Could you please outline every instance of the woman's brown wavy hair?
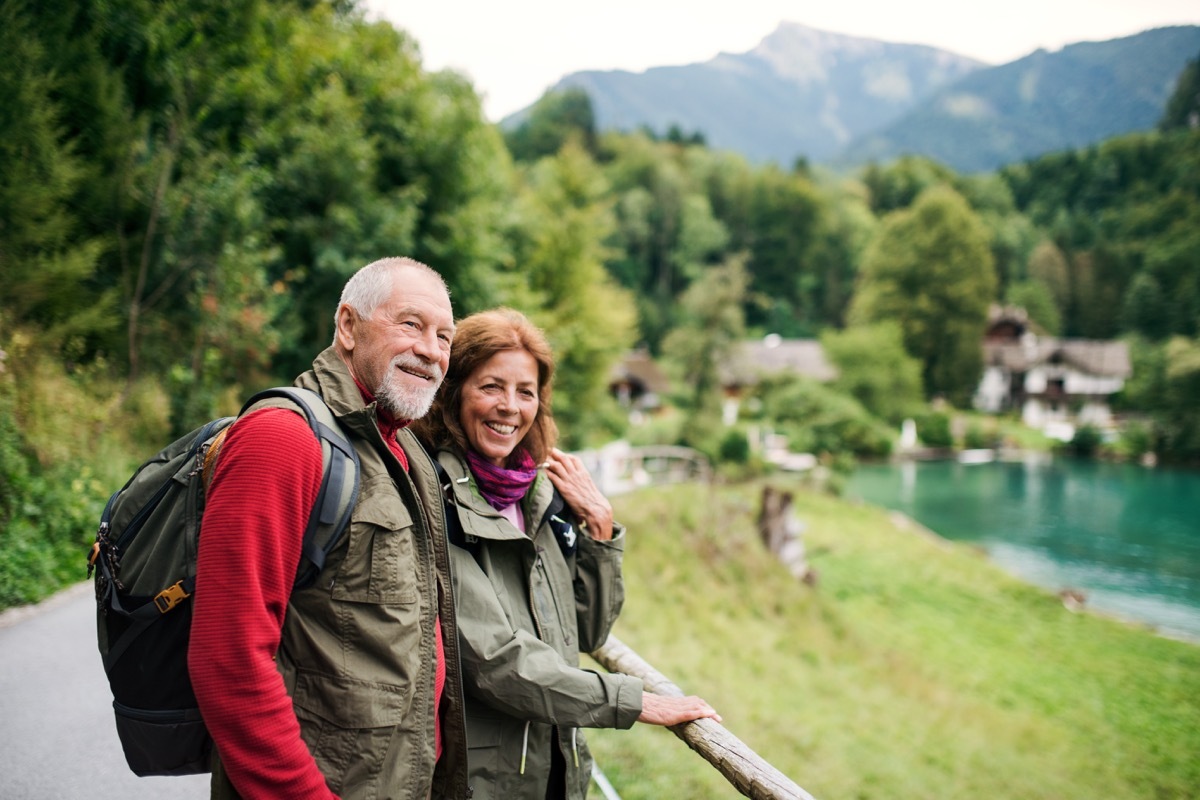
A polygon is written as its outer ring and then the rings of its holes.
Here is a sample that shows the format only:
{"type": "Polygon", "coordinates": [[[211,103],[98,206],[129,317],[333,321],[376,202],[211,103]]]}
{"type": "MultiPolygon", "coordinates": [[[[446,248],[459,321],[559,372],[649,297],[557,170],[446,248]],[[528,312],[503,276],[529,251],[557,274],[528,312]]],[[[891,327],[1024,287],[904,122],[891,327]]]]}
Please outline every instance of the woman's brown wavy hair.
{"type": "Polygon", "coordinates": [[[511,308],[501,307],[471,315],[457,323],[447,375],[428,414],[412,424],[412,430],[431,453],[442,447],[453,447],[464,453],[471,447],[460,423],[463,384],[474,371],[498,353],[513,350],[525,350],[534,358],[538,366],[538,386],[539,408],[531,428],[512,453],[526,450],[538,464],[543,462],[557,441],[558,431],[551,412],[552,383],[554,372],[553,354],[543,332],[521,313],[511,308]]]}

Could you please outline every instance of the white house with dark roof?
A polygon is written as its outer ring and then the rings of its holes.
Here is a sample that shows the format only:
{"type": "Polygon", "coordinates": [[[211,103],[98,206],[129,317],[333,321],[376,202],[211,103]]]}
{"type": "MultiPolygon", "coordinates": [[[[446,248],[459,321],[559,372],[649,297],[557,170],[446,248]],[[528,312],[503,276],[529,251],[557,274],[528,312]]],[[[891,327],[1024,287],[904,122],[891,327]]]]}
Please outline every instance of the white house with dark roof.
{"type": "Polygon", "coordinates": [[[814,339],[786,339],[776,334],[769,334],[763,338],[739,342],[733,349],[728,358],[718,365],[718,375],[724,394],[723,419],[728,426],[736,422],[741,399],[746,390],[755,386],[763,376],[783,373],[814,378],[822,382],[829,382],[838,376],[837,369],[827,360],[820,342],[814,339]]]}
{"type": "Polygon", "coordinates": [[[1121,389],[1132,373],[1128,350],[1125,342],[1040,336],[1032,330],[1026,312],[1021,308],[992,306],[984,344],[984,373],[974,399],[975,408],[994,413],[1018,408],[1026,425],[1041,429],[1064,423],[1090,424],[1103,427],[1111,424],[1110,397],[1121,389]]]}

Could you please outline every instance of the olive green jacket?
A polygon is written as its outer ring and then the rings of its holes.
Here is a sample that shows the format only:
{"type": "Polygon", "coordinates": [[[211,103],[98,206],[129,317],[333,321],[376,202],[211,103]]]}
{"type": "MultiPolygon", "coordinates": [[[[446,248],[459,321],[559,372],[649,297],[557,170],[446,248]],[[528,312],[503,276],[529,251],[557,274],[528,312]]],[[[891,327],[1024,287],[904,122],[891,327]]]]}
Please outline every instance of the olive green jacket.
{"type": "Polygon", "coordinates": [[[579,669],[579,653],[592,651],[605,641],[624,601],[620,568],[624,545],[623,529],[616,527],[613,541],[599,542],[578,531],[574,516],[542,473],[521,503],[528,535],[521,532],[483,500],[462,457],[446,449],[436,455],[449,477],[449,490],[462,530],[450,527],[455,596],[465,683],[470,783],[475,800],[495,798],[541,800],[550,797],[584,798],[593,763],[578,728],[630,728],[641,712],[643,683],[638,677],[579,669]],[[557,748],[566,765],[565,785],[547,794],[553,748],[557,748]]]}
{"type": "MultiPolygon", "coordinates": [[[[361,461],[360,491],[348,528],[329,555],[315,585],[292,594],[276,658],[306,742],[330,788],[344,798],[462,799],[468,797],[462,687],[443,505],[432,461],[409,431],[402,430],[398,437],[410,465],[407,472],[388,448],[376,424],[376,404],[365,407],[351,375],[331,347],[318,356],[311,370],[298,378],[296,384],[320,393],[349,437],[361,461]],[[443,753],[435,768],[434,711],[435,621],[440,617],[444,635],[446,678],[442,708],[443,753]]],[[[213,797],[237,797],[218,765],[214,770],[213,797]]]]}

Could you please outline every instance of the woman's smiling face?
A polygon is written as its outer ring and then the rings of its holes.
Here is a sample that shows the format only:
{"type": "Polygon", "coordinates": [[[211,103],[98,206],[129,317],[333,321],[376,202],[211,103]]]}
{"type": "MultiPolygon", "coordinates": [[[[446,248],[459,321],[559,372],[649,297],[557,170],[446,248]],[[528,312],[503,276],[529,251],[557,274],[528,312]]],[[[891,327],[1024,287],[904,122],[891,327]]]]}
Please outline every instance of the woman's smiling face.
{"type": "Polygon", "coordinates": [[[506,350],[497,353],[474,370],[464,383],[461,395],[460,424],[473,449],[493,465],[504,467],[511,453],[524,438],[535,420],[539,407],[538,365],[534,357],[526,350],[506,350]]]}

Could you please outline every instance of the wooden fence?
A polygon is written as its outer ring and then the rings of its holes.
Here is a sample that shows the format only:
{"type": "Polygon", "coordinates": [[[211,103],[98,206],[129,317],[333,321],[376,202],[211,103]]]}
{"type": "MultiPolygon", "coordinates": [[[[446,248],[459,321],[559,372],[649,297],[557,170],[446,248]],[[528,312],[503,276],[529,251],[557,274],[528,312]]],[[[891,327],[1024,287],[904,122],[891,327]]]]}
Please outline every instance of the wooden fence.
{"type": "MultiPolygon", "coordinates": [[[[742,794],[755,800],[813,800],[812,796],[767,762],[718,722],[706,718],[670,727],[673,732],[719,771],[742,794]]],[[[623,643],[610,635],[605,643],[590,655],[608,671],[636,676],[643,680],[646,691],[665,696],[684,696],[684,692],[623,643]]]]}
{"type": "Polygon", "coordinates": [[[578,451],[574,453],[581,458],[601,491],[609,497],[647,486],[707,479],[711,476],[711,468],[706,456],[688,447],[668,446],[656,446],[634,447],[625,442],[616,442],[596,450],[578,451]]]}

